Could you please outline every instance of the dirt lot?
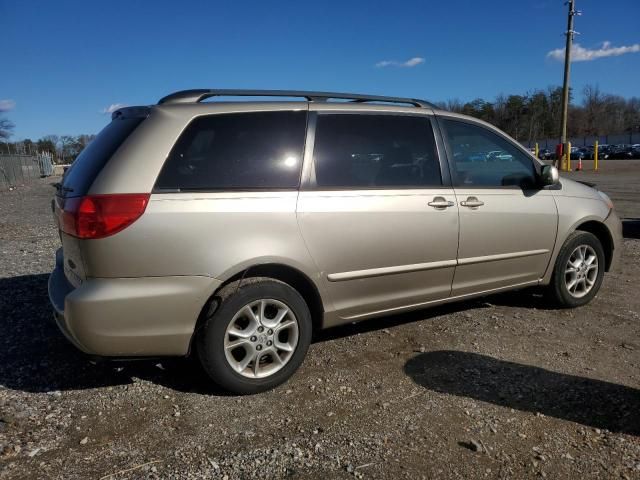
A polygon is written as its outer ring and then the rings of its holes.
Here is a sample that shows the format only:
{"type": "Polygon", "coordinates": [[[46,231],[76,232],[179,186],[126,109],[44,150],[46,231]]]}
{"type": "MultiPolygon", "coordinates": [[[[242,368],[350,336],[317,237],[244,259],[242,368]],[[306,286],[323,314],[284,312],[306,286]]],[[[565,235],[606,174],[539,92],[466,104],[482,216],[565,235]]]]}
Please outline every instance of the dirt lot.
{"type": "Polygon", "coordinates": [[[596,183],[611,195],[625,221],[625,257],[621,271],[607,275],[600,295],[589,306],[576,310],[552,310],[539,295],[523,291],[328,331],[316,339],[302,368],[288,384],[266,394],[237,398],[211,389],[201,371],[189,360],[145,361],[116,365],[93,365],[65,341],[52,322],[45,287],[58,241],[50,215],[51,179],[0,194],[0,478],[337,478],[640,478],[640,162],[604,161],[600,172],[569,174],[596,183]]]}

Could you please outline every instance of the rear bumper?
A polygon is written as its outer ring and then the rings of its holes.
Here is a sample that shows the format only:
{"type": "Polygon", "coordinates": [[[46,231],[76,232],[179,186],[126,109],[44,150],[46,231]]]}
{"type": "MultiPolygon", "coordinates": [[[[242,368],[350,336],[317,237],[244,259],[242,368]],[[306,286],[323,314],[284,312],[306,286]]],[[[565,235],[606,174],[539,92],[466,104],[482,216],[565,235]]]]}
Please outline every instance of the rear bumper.
{"type": "Polygon", "coordinates": [[[75,289],[65,277],[62,265],[57,254],[56,266],[49,279],[48,290],[56,321],[63,334],[78,348],[88,354],[103,356],[140,356],[187,355],[197,319],[207,300],[219,286],[221,282],[210,277],[198,276],[88,279],[75,289]]]}

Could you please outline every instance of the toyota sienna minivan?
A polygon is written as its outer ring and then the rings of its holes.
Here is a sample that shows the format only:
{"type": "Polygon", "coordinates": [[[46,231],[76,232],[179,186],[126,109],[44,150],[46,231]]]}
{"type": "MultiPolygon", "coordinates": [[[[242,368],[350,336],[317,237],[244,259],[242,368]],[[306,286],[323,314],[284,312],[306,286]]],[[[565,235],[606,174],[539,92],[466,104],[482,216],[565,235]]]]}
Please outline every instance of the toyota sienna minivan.
{"type": "Polygon", "coordinates": [[[299,91],[188,90],[171,94],[152,106],[122,108],[113,113],[112,120],[74,162],[59,185],[52,205],[62,242],[49,283],[49,294],[59,328],[76,347],[92,355],[111,357],[181,356],[195,353],[215,384],[240,395],[262,391],[286,381],[301,364],[315,330],[497,292],[534,286],[544,287],[559,306],[576,307],[586,304],[598,293],[605,272],[615,267],[621,252],[621,224],[606,193],[558,176],[558,170],[534,158],[526,149],[495,127],[476,119],[440,110],[418,99],[299,91]],[[252,97],[249,101],[219,101],[223,96],[252,97]],[[296,101],[265,101],[264,97],[300,98],[296,101]]]}

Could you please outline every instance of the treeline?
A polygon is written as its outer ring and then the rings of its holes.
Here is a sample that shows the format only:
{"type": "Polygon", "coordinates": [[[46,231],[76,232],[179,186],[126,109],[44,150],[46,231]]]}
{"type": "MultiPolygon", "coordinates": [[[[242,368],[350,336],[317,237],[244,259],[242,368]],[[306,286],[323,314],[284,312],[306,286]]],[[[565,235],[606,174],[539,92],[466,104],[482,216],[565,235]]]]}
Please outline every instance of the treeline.
{"type": "MultiPolygon", "coordinates": [[[[550,87],[546,90],[536,90],[523,95],[498,95],[492,103],[480,98],[464,104],[458,100],[450,100],[446,102],[439,102],[438,106],[447,110],[476,117],[491,123],[506,132],[517,140],[524,143],[549,138],[559,138],[562,107],[562,87],[550,87]]],[[[620,96],[604,93],[596,86],[586,86],[583,90],[583,98],[580,104],[570,104],[568,123],[568,137],[578,137],[637,132],[640,132],[640,98],[634,97],[627,99],[620,96]]]]}
{"type": "MultiPolygon", "coordinates": [[[[562,87],[550,87],[545,90],[537,90],[521,95],[498,95],[492,102],[479,98],[466,103],[456,100],[437,103],[440,108],[476,117],[495,125],[522,143],[532,142],[550,138],[559,138],[562,106],[562,87]]],[[[568,124],[569,137],[581,137],[640,132],[640,97],[627,98],[601,92],[598,86],[587,86],[583,89],[581,104],[570,104],[568,124]]],[[[0,144],[0,153],[33,154],[39,152],[53,152],[56,163],[71,163],[95,136],[85,134],[76,136],[66,135],[47,135],[36,141],[29,139],[12,143],[8,141],[14,126],[7,118],[0,118],[0,139],[5,142],[0,144]]]]}
{"type": "Polygon", "coordinates": [[[6,142],[0,145],[0,153],[21,154],[27,155],[48,152],[52,153],[55,163],[63,164],[72,163],[84,148],[95,138],[95,134],[83,134],[78,136],[64,135],[47,135],[35,141],[30,139],[14,142],[6,142]]]}

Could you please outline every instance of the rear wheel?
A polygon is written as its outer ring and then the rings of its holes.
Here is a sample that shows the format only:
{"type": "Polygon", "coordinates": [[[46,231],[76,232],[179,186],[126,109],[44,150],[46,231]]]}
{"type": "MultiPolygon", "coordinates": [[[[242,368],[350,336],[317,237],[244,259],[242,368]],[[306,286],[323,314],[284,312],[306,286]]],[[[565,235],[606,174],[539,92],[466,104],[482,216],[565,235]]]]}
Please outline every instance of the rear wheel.
{"type": "Polygon", "coordinates": [[[198,333],[198,354],[205,370],[216,384],[229,391],[240,394],[257,393],[274,387],[286,381],[297,369],[302,362],[310,343],[312,326],[311,316],[305,301],[297,291],[283,282],[266,278],[252,278],[226,286],[217,297],[218,305],[213,314],[208,315],[202,328],[198,333]]]}
{"type": "Polygon", "coordinates": [[[587,304],[598,292],[603,280],[605,264],[605,257],[603,247],[596,236],[588,232],[576,231],[569,236],[558,254],[550,287],[554,300],[562,307],[577,307],[587,304]]]}

